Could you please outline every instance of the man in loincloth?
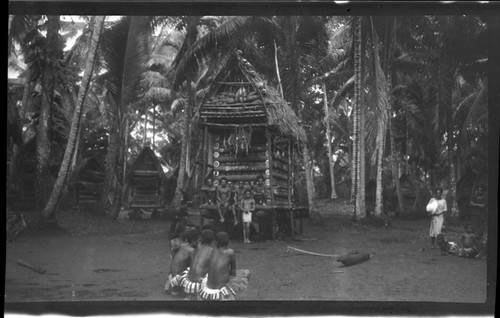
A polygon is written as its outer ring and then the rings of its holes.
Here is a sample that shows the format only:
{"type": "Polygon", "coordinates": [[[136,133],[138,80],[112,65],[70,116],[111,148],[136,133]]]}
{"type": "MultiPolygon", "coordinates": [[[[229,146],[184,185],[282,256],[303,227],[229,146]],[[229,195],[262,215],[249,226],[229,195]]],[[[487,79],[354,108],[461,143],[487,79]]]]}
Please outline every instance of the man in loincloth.
{"type": "Polygon", "coordinates": [[[229,238],[227,232],[218,232],[215,237],[216,243],[216,247],[212,252],[209,260],[208,275],[202,280],[199,294],[200,300],[236,300],[236,296],[247,289],[250,276],[250,271],[245,269],[236,270],[236,261],[234,249],[228,248],[229,238]]]}
{"type": "Polygon", "coordinates": [[[191,261],[193,255],[195,250],[194,246],[195,246],[200,235],[200,231],[198,229],[194,229],[182,235],[182,238],[185,238],[185,242],[181,243],[177,251],[173,256],[170,267],[170,272],[167,281],[165,285],[165,291],[170,294],[176,296],[183,291],[182,287],[182,283],[188,273],[188,269],[190,265],[191,261]]]}
{"type": "Polygon", "coordinates": [[[227,179],[224,177],[220,179],[220,184],[217,188],[217,201],[218,209],[220,217],[220,223],[224,223],[225,216],[227,212],[231,210],[232,212],[232,206],[230,201],[231,197],[231,190],[227,183],[227,179]]]}
{"type": "Polygon", "coordinates": [[[201,232],[201,238],[198,242],[192,258],[187,276],[183,281],[182,287],[184,288],[184,292],[189,295],[193,299],[195,299],[199,292],[201,284],[202,279],[207,275],[208,271],[208,263],[213,249],[211,244],[214,239],[214,231],[206,229],[201,232]]]}

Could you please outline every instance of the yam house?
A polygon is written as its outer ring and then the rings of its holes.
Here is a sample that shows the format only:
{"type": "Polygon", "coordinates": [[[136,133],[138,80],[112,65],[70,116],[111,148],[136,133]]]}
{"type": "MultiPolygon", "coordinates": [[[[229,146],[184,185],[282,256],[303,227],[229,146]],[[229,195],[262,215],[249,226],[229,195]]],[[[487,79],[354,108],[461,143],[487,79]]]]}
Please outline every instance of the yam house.
{"type": "Polygon", "coordinates": [[[241,51],[235,51],[233,55],[222,65],[212,80],[199,109],[199,117],[203,132],[203,175],[213,177],[215,187],[220,183],[221,178],[225,177],[227,181],[236,185],[240,181],[255,182],[258,176],[264,176],[267,201],[265,205],[258,205],[257,210],[267,211],[266,224],[281,224],[280,227],[293,236],[298,231],[302,230],[302,221],[299,226],[295,226],[295,218],[301,220],[301,209],[294,204],[293,182],[296,175],[296,166],[300,164],[297,151],[299,142],[306,142],[306,134],[293,110],[273,87],[268,86],[247,60],[241,56],[241,51]]]}
{"type": "Polygon", "coordinates": [[[144,147],[131,166],[128,177],[128,205],[133,211],[128,215],[132,218],[142,218],[140,211],[143,209],[148,210],[152,210],[153,214],[164,208],[164,202],[162,194],[162,183],[165,177],[162,167],[155,153],[148,147],[144,147]]]}

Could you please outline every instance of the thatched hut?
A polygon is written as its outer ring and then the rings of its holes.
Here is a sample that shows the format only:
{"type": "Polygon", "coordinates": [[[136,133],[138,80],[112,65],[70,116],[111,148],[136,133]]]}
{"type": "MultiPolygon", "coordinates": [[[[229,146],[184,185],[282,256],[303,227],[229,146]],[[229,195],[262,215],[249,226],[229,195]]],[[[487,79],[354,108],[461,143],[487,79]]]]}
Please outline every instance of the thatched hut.
{"type": "Polygon", "coordinates": [[[72,178],[74,181],[74,186],[76,194],[76,204],[80,206],[87,205],[97,204],[101,201],[102,190],[104,182],[104,173],[105,173],[103,164],[93,157],[85,159],[75,167],[75,169],[72,174],[72,178]]]}
{"type": "Polygon", "coordinates": [[[164,177],[164,173],[161,165],[155,153],[149,147],[145,147],[132,164],[129,170],[128,181],[128,199],[129,207],[135,210],[142,209],[150,209],[155,210],[163,207],[162,188],[162,184],[164,177]]]}
{"type": "Polygon", "coordinates": [[[403,213],[410,214],[420,214],[425,215],[426,212],[425,208],[427,204],[431,197],[431,193],[426,184],[422,181],[409,174],[403,174],[400,178],[400,182],[403,199],[403,213]]]}
{"type": "Polygon", "coordinates": [[[266,209],[270,209],[273,220],[278,217],[287,216],[290,234],[294,233],[293,189],[294,169],[293,155],[298,143],[306,141],[306,134],[293,110],[272,86],[268,86],[247,60],[241,56],[241,52],[236,51],[220,68],[212,80],[199,109],[200,124],[203,130],[203,175],[212,174],[216,186],[223,177],[232,182],[256,180],[258,175],[263,175],[268,194],[266,209]]]}

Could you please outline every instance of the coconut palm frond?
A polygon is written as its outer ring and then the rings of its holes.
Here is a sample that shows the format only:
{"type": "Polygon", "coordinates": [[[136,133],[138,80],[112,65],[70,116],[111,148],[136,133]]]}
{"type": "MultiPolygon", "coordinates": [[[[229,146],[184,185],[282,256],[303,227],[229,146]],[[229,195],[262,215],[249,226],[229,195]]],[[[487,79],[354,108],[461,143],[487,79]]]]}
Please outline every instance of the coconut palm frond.
{"type": "Polygon", "coordinates": [[[179,86],[189,75],[198,73],[198,62],[200,59],[207,58],[223,44],[236,34],[246,24],[250,17],[233,17],[225,22],[220,26],[199,39],[190,47],[185,50],[184,54],[177,54],[178,58],[174,59],[173,66],[175,69],[175,74],[173,83],[175,87],[179,86]]]}
{"type": "Polygon", "coordinates": [[[488,116],[488,86],[486,82],[481,82],[479,89],[473,101],[472,102],[466,118],[465,119],[462,128],[463,129],[472,125],[473,124],[477,125],[487,120],[488,116]]]}
{"type": "Polygon", "coordinates": [[[330,107],[335,108],[336,108],[336,106],[343,97],[345,96],[346,92],[354,87],[354,83],[355,77],[353,76],[347,80],[340,88],[335,94],[334,98],[332,99],[330,103],[330,107]]]}
{"type": "Polygon", "coordinates": [[[114,98],[116,103],[119,107],[123,107],[142,97],[142,80],[146,65],[148,30],[149,22],[147,17],[125,17],[112,27],[103,33],[104,47],[104,60],[108,75],[105,85],[114,98]]]}

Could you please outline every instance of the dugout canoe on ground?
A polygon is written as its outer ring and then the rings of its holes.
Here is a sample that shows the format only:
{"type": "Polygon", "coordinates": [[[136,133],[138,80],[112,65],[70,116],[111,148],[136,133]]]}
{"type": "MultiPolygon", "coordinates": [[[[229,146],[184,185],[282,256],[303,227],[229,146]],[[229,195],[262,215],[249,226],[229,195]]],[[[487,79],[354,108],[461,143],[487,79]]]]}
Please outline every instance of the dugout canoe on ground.
{"type": "Polygon", "coordinates": [[[287,245],[287,250],[290,251],[302,253],[317,256],[328,257],[332,257],[337,258],[337,262],[341,262],[345,267],[355,265],[368,260],[374,255],[370,253],[361,253],[355,249],[347,254],[343,255],[337,254],[327,254],[312,252],[300,249],[287,245]]]}

